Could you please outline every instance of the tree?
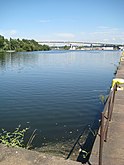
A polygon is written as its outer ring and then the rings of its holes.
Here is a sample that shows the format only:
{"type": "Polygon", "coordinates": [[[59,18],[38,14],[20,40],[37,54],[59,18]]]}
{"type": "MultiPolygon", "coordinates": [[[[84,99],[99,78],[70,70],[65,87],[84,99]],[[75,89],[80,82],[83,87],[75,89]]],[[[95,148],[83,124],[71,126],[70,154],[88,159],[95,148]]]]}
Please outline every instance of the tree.
{"type": "Polygon", "coordinates": [[[50,47],[47,45],[43,45],[37,44],[39,43],[34,40],[33,40],[21,39],[23,40],[17,39],[12,39],[11,37],[9,42],[6,38],[5,40],[4,37],[0,35],[0,51],[12,50],[19,51],[31,51],[46,50],[50,50],[50,47]]]}
{"type": "Polygon", "coordinates": [[[4,46],[4,37],[0,35],[0,48],[1,50],[4,46]]]}
{"type": "Polygon", "coordinates": [[[5,50],[9,50],[10,49],[10,45],[8,40],[6,39],[4,39],[4,45],[3,49],[5,50]]]}
{"type": "Polygon", "coordinates": [[[65,50],[69,50],[70,48],[71,47],[66,45],[63,47],[65,50]]]}

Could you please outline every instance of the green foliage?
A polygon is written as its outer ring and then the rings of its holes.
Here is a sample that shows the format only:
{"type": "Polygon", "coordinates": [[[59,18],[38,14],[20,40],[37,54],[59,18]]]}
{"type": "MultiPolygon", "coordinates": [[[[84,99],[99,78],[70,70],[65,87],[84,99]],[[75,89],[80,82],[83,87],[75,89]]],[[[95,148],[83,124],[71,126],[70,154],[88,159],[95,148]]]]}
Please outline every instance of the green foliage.
{"type": "Polygon", "coordinates": [[[4,39],[4,45],[3,50],[9,50],[10,49],[10,45],[8,40],[6,39],[4,39]]]}
{"type": "Polygon", "coordinates": [[[63,47],[65,50],[69,50],[70,48],[71,47],[66,45],[63,47]]]}
{"type": "Polygon", "coordinates": [[[21,39],[23,40],[17,39],[12,39],[11,37],[9,42],[6,38],[5,40],[4,37],[0,35],[0,51],[8,50],[21,51],[40,51],[45,50],[43,51],[50,50],[50,47],[47,45],[43,45],[37,44],[39,43],[34,40],[33,40],[21,39]]]}
{"type": "Polygon", "coordinates": [[[2,49],[4,45],[4,37],[0,35],[0,49],[2,49]]]}
{"type": "Polygon", "coordinates": [[[99,98],[102,103],[105,104],[106,101],[108,97],[106,94],[106,96],[104,95],[100,95],[99,98]]]}
{"type": "Polygon", "coordinates": [[[0,49],[0,53],[4,53],[5,51],[2,49],[0,49]]]}
{"type": "Polygon", "coordinates": [[[29,128],[21,129],[21,128],[20,124],[15,130],[16,131],[10,132],[5,131],[7,130],[2,129],[2,133],[0,133],[0,142],[3,144],[8,145],[6,146],[19,147],[25,147],[24,142],[24,136],[27,131],[29,128]]]}

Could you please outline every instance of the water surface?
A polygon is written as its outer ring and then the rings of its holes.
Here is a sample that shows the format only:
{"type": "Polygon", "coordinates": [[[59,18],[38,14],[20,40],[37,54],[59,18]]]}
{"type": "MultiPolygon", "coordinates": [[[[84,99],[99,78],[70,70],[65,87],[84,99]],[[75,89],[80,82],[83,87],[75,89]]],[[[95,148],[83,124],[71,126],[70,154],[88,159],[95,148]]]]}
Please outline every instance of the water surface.
{"type": "Polygon", "coordinates": [[[34,140],[35,146],[40,146],[47,142],[58,143],[63,142],[67,142],[71,139],[77,138],[86,125],[93,123],[97,116],[102,110],[103,106],[99,98],[100,95],[107,95],[109,91],[112,79],[114,77],[114,73],[119,62],[120,52],[116,51],[51,51],[47,52],[29,52],[6,54],[0,54],[0,127],[8,130],[12,130],[20,124],[24,127],[30,126],[30,132],[37,128],[37,138],[34,140]]]}

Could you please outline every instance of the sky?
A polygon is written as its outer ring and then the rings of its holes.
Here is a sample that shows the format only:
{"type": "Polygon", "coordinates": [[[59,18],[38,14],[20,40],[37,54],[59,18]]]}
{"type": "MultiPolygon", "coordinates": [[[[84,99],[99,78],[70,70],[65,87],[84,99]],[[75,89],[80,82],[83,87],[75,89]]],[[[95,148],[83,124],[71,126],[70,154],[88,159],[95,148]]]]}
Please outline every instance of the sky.
{"type": "Polygon", "coordinates": [[[17,38],[34,39],[37,41],[73,41],[92,42],[113,43],[120,44],[124,44],[124,0],[0,0],[0,35],[2,35],[6,38],[17,38]]]}

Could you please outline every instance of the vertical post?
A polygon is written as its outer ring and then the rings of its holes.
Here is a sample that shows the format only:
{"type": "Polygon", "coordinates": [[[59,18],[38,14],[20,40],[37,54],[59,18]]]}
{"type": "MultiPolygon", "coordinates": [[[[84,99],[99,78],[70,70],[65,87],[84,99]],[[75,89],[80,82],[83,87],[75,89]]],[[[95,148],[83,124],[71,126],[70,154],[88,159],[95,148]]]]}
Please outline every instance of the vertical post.
{"type": "Polygon", "coordinates": [[[107,140],[107,136],[109,124],[110,117],[111,111],[111,103],[112,97],[111,99],[112,94],[110,94],[109,99],[107,103],[107,108],[108,106],[107,111],[108,111],[107,114],[107,119],[105,120],[107,120],[105,125],[104,134],[104,139],[105,143],[107,140]]]}
{"type": "Polygon", "coordinates": [[[102,112],[101,122],[100,135],[100,139],[99,152],[99,165],[102,165],[102,155],[103,149],[104,135],[104,112],[102,112]]]}
{"type": "Polygon", "coordinates": [[[109,117],[109,121],[111,121],[113,109],[114,104],[115,92],[117,89],[117,83],[115,83],[113,90],[112,96],[111,101],[112,99],[111,104],[111,112],[109,117]]]}
{"type": "Polygon", "coordinates": [[[115,92],[117,87],[117,84],[115,84],[113,88],[113,92],[112,90],[109,97],[110,97],[108,104],[108,108],[107,119],[105,127],[105,134],[104,132],[105,136],[104,134],[104,139],[105,143],[107,140],[107,136],[109,124],[109,121],[111,121],[113,109],[114,103],[115,92]]]}

